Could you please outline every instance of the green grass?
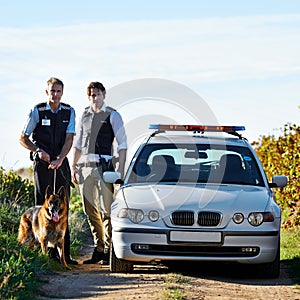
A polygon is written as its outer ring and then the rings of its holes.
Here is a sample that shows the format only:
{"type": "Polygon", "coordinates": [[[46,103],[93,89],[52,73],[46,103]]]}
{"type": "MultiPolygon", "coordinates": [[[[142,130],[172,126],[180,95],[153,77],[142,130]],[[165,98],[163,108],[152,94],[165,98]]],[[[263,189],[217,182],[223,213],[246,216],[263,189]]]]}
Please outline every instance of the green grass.
{"type": "Polygon", "coordinates": [[[46,263],[47,259],[45,256],[41,255],[39,251],[26,248],[27,247],[21,247],[17,242],[17,234],[9,234],[5,233],[0,230],[0,299],[16,300],[20,299],[24,300],[28,299],[35,300],[34,294],[39,283],[39,276],[36,275],[44,271],[47,272],[48,268],[46,263]]]}
{"type": "Polygon", "coordinates": [[[186,296],[184,292],[180,287],[176,286],[169,286],[164,290],[162,298],[164,300],[181,300],[186,299],[186,296]]]}
{"type": "Polygon", "coordinates": [[[179,300],[186,299],[186,294],[184,290],[183,286],[189,284],[190,280],[188,277],[178,273],[170,273],[167,278],[165,282],[166,282],[166,286],[163,292],[162,300],[167,300],[179,300]]]}
{"type": "Polygon", "coordinates": [[[292,276],[295,281],[295,283],[299,285],[300,283],[300,226],[294,227],[290,229],[282,229],[281,232],[281,261],[285,263],[289,267],[291,278],[292,276]]]}

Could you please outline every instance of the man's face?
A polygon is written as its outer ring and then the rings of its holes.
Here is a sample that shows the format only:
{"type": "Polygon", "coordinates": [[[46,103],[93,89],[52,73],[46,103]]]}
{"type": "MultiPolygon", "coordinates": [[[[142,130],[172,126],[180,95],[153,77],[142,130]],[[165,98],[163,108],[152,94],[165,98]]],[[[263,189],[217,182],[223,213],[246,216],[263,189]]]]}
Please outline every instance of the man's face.
{"type": "Polygon", "coordinates": [[[60,103],[61,98],[63,94],[62,86],[60,84],[56,84],[57,83],[53,84],[49,84],[47,90],[46,89],[46,93],[48,96],[49,102],[54,103],[60,103]]]}
{"type": "Polygon", "coordinates": [[[90,92],[90,96],[88,97],[91,102],[92,106],[96,107],[97,108],[101,108],[103,104],[105,98],[103,93],[100,89],[94,88],[92,88],[90,92]]]}

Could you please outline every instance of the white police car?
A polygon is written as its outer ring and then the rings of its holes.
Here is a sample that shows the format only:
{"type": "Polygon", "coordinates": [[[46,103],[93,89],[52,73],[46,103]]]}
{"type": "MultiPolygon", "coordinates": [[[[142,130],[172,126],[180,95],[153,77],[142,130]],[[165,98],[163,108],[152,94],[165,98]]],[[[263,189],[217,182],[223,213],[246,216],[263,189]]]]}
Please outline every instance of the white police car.
{"type": "Polygon", "coordinates": [[[110,259],[110,271],[115,272],[130,272],[136,264],[162,263],[169,264],[178,261],[211,261],[234,262],[245,264],[255,264],[258,270],[268,277],[278,277],[280,269],[280,234],[281,212],[275,200],[273,188],[287,185],[287,176],[274,176],[270,183],[255,152],[247,140],[237,132],[245,127],[228,126],[150,125],[150,129],[156,130],[138,149],[130,164],[123,184],[117,192],[115,200],[112,205],[112,243],[110,259]]]}

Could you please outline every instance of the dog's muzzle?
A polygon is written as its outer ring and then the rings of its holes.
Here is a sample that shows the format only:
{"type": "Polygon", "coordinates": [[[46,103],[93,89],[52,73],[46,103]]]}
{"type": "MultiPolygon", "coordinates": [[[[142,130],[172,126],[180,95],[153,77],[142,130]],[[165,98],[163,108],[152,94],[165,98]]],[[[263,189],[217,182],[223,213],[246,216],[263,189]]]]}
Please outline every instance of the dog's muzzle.
{"type": "Polygon", "coordinates": [[[52,214],[52,219],[54,222],[58,222],[59,220],[59,216],[58,212],[54,211],[52,214]]]}

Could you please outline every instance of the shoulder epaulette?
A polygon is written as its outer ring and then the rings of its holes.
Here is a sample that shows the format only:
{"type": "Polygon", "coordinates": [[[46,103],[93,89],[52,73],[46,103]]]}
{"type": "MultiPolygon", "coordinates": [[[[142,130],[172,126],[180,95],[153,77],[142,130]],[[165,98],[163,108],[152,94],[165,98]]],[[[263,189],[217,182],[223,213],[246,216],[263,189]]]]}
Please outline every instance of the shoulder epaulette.
{"type": "MultiPolygon", "coordinates": [[[[39,112],[40,111],[45,111],[47,106],[47,103],[45,102],[41,103],[40,103],[36,105],[36,106],[39,112]]],[[[61,103],[61,108],[66,110],[70,110],[71,108],[71,106],[69,104],[61,103]]]]}
{"type": "Polygon", "coordinates": [[[47,103],[45,102],[43,102],[36,105],[36,106],[39,112],[40,111],[44,111],[46,108],[47,103]]]}
{"type": "Polygon", "coordinates": [[[109,106],[106,106],[107,111],[111,113],[111,112],[117,110],[109,106]]]}
{"type": "Polygon", "coordinates": [[[86,107],[85,106],[83,113],[86,114],[89,112],[90,106],[86,107]]]}
{"type": "Polygon", "coordinates": [[[69,104],[61,103],[61,108],[63,109],[70,110],[71,108],[71,106],[69,104]]]}

